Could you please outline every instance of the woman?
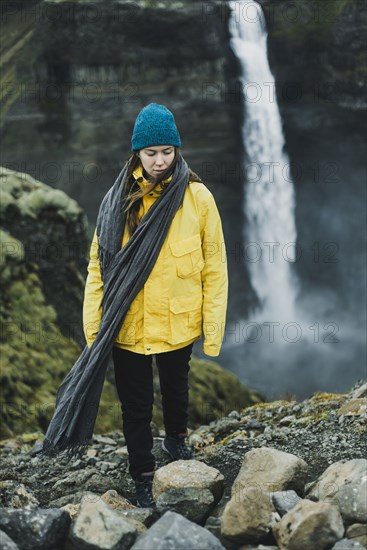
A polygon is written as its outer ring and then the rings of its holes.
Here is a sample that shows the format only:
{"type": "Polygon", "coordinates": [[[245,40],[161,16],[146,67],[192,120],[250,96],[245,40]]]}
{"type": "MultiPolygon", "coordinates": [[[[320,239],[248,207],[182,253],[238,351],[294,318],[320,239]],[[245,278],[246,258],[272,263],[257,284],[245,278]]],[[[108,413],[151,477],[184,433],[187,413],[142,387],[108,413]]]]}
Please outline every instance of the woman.
{"type": "MultiPolygon", "coordinates": [[[[153,440],[150,426],[153,402],[152,355],[155,355],[159,375],[166,437],[162,443],[163,450],[174,460],[193,458],[184,441],[187,434],[188,408],[188,382],[189,362],[194,341],[201,337],[203,324],[205,338],[203,346],[204,353],[209,356],[218,356],[221,348],[226,315],[228,286],[227,267],[221,220],[212,194],[197,175],[191,169],[182,201],[173,218],[154,265],[144,285],[132,301],[116,338],[112,349],[116,386],[123,414],[123,430],[129,454],[129,471],[135,482],[138,507],[154,506],[151,488],[154,475],[155,461],[152,451],[153,440]]],[[[132,138],[132,154],[129,159],[123,194],[125,202],[125,223],[121,245],[122,249],[135,232],[144,216],[169,186],[180,155],[181,140],[172,113],[162,105],[151,103],[141,110],[136,120],[132,138]]],[[[98,334],[102,316],[103,283],[98,253],[99,243],[96,229],[92,242],[83,307],[83,323],[87,344],[90,348],[98,334]]]]}

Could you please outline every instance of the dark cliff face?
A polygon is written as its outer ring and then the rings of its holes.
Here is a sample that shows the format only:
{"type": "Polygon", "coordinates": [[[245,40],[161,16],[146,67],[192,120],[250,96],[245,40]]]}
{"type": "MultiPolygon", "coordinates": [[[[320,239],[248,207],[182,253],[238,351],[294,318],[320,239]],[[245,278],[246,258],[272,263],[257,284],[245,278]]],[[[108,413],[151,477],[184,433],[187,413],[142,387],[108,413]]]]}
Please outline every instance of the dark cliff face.
{"type": "Polygon", "coordinates": [[[269,59],[279,87],[278,100],[282,103],[294,103],[308,97],[319,102],[320,106],[331,104],[341,108],[360,111],[366,108],[366,56],[363,37],[367,23],[367,8],[365,2],[358,0],[336,0],[332,2],[322,2],[318,0],[309,0],[305,2],[285,0],[276,3],[260,2],[263,7],[268,26],[268,51],[269,59]]]}

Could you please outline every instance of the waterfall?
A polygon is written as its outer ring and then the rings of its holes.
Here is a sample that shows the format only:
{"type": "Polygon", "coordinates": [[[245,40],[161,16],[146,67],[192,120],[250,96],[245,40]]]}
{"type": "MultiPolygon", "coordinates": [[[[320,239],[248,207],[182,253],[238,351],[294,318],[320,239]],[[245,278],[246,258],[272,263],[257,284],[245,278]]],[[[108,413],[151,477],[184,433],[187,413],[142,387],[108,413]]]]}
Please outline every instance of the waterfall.
{"type": "Polygon", "coordinates": [[[230,45],[241,64],[241,75],[240,80],[244,106],[244,120],[242,130],[242,137],[245,151],[244,166],[245,179],[244,232],[245,255],[251,282],[261,304],[260,316],[287,322],[295,319],[295,302],[298,290],[297,280],[292,271],[292,264],[296,259],[296,232],[294,216],[295,203],[293,183],[290,175],[288,155],[283,151],[284,139],[281,120],[276,98],[274,78],[270,70],[267,57],[267,36],[265,19],[261,6],[253,1],[230,1],[231,12],[229,26],[231,36],[230,45]]]}

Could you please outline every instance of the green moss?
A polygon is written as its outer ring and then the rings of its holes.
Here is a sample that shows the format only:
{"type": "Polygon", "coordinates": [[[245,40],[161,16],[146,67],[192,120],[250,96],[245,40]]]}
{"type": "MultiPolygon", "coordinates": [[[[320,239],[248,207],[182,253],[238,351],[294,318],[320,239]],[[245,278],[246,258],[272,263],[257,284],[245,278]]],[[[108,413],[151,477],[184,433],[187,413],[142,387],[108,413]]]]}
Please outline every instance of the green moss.
{"type": "Polygon", "coordinates": [[[67,340],[60,332],[55,322],[57,314],[52,307],[46,304],[39,279],[34,273],[31,278],[24,269],[22,280],[11,281],[4,290],[1,303],[1,331],[0,348],[2,365],[0,379],[2,389],[1,400],[0,436],[4,437],[25,432],[38,430],[45,421],[50,418],[49,410],[54,399],[55,387],[65,375],[65,364],[74,362],[79,351],[75,342],[67,340]]]}
{"type": "Polygon", "coordinates": [[[225,437],[219,441],[218,442],[217,444],[220,445],[224,445],[228,444],[231,440],[238,436],[247,437],[247,434],[245,430],[238,430],[234,432],[225,437]]]}
{"type": "Polygon", "coordinates": [[[311,396],[310,401],[315,402],[320,402],[329,401],[337,399],[342,399],[343,395],[342,394],[334,393],[330,393],[318,391],[311,396]]]}
{"type": "Polygon", "coordinates": [[[45,209],[54,208],[58,213],[60,215],[66,219],[76,220],[80,214],[81,210],[77,202],[69,198],[63,191],[49,188],[47,190],[41,189],[36,190],[28,194],[24,194],[18,201],[18,207],[23,215],[29,215],[30,217],[37,218],[40,212],[45,209]]]}
{"type": "Polygon", "coordinates": [[[0,193],[0,214],[2,217],[4,216],[7,209],[8,209],[9,205],[13,205],[15,204],[14,197],[5,189],[1,188],[0,193]]]}
{"type": "MultiPolygon", "coordinates": [[[[0,269],[0,280],[2,288],[0,299],[0,348],[1,360],[0,383],[1,388],[0,409],[0,438],[11,437],[18,434],[38,432],[46,429],[54,411],[56,392],[60,384],[79,356],[82,351],[74,340],[64,336],[57,325],[57,315],[55,309],[46,302],[38,274],[25,264],[23,257],[23,248],[20,242],[5,231],[0,230],[0,245],[2,251],[0,269]]],[[[116,426],[116,416],[109,414],[109,408],[115,394],[115,388],[106,379],[103,391],[95,431],[111,429],[116,426]]]]}
{"type": "Polygon", "coordinates": [[[0,270],[5,268],[9,261],[16,263],[24,259],[24,248],[21,242],[13,237],[6,231],[0,228],[0,270]]]}
{"type": "Polygon", "coordinates": [[[28,174],[14,171],[0,166],[0,180],[1,196],[0,219],[4,219],[9,206],[17,208],[22,216],[29,216],[35,220],[44,209],[54,209],[57,214],[66,220],[76,221],[82,213],[82,209],[75,200],[70,198],[66,193],[61,190],[53,188],[33,178],[28,174]]]}
{"type": "Polygon", "coordinates": [[[328,420],[332,411],[333,410],[325,410],[323,411],[312,411],[310,415],[310,413],[306,415],[301,416],[298,422],[297,421],[297,425],[300,425],[305,426],[318,424],[320,422],[326,420],[328,420]]]}
{"type": "Polygon", "coordinates": [[[325,420],[326,420],[329,418],[332,411],[331,410],[327,410],[315,415],[315,420],[318,422],[325,420]]]}
{"type": "MultiPolygon", "coordinates": [[[[251,406],[249,406],[242,410],[241,413],[249,412],[249,411],[261,409],[267,410],[272,409],[278,409],[283,406],[285,406],[289,407],[293,402],[292,402],[285,400],[278,400],[270,402],[265,402],[257,403],[251,406]]],[[[294,404],[296,403],[295,401],[294,404]]]]}

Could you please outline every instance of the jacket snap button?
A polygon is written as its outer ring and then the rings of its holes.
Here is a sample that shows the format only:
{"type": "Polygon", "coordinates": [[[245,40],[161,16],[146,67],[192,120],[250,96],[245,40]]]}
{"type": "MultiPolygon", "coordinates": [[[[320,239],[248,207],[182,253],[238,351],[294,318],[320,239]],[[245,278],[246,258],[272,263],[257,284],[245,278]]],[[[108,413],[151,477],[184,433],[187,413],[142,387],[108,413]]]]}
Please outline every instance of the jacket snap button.
{"type": "Polygon", "coordinates": [[[148,350],[152,349],[150,347],[146,347],[147,351],[148,350]]]}

